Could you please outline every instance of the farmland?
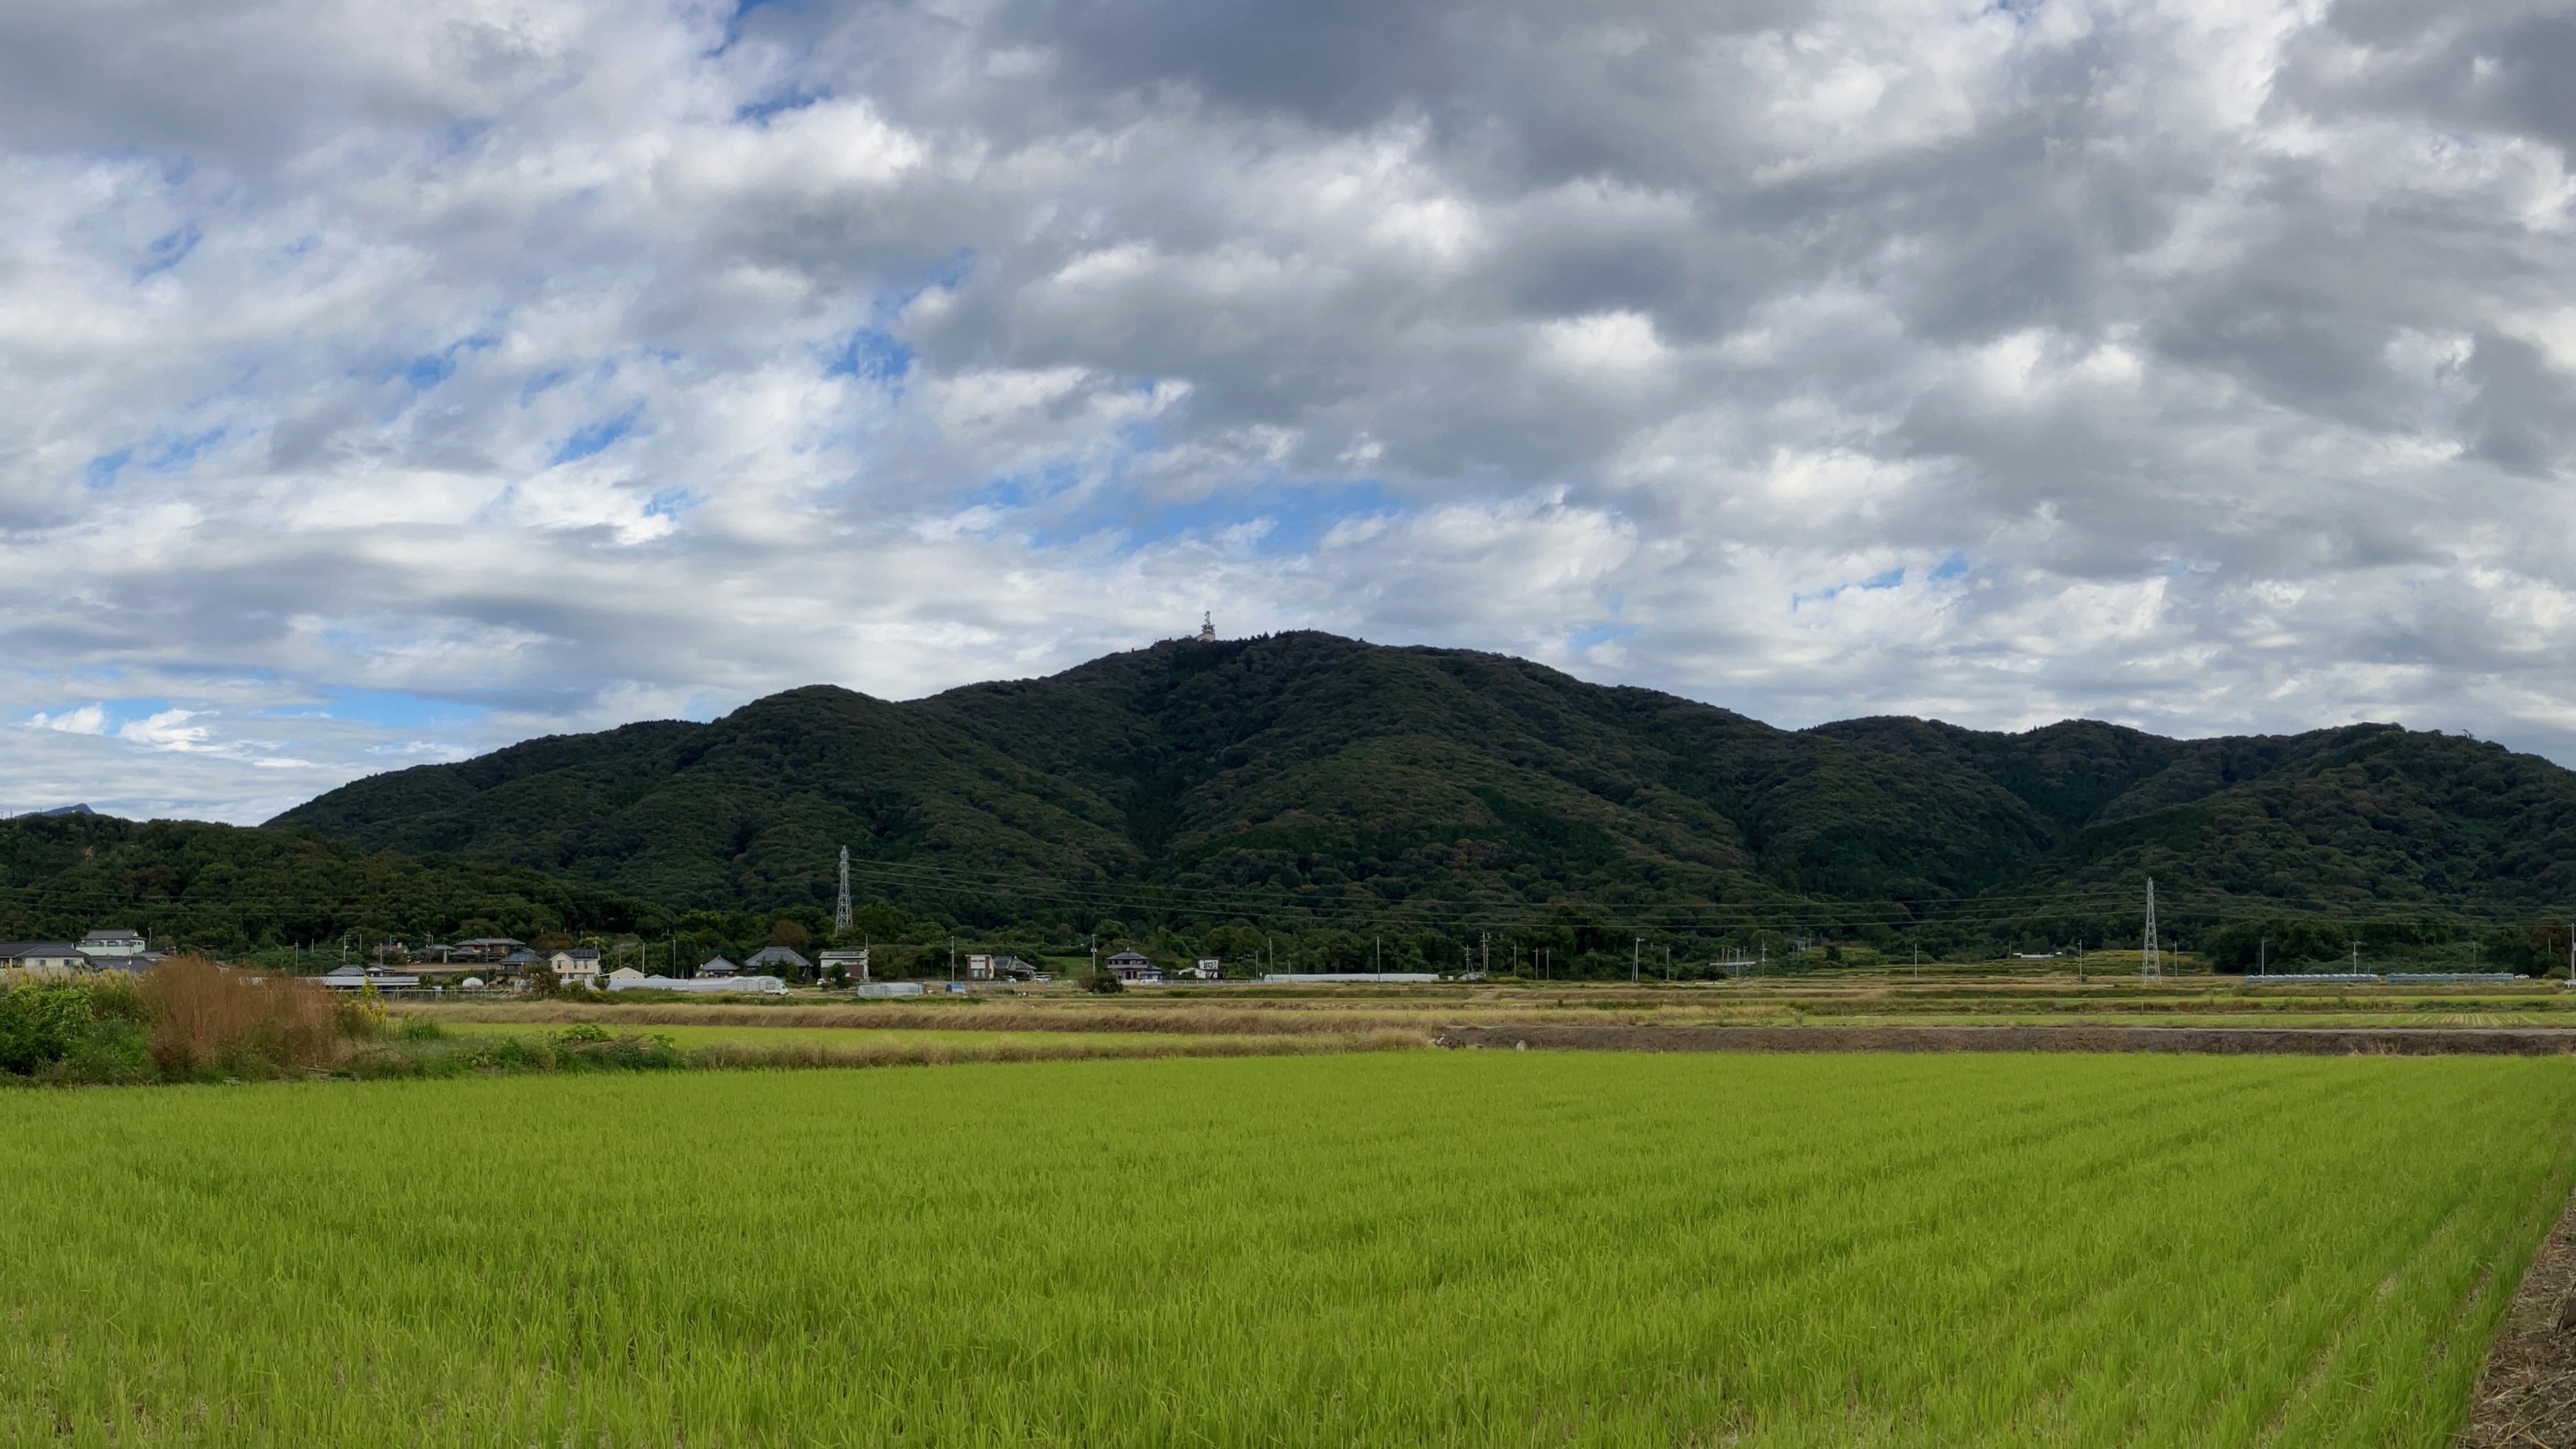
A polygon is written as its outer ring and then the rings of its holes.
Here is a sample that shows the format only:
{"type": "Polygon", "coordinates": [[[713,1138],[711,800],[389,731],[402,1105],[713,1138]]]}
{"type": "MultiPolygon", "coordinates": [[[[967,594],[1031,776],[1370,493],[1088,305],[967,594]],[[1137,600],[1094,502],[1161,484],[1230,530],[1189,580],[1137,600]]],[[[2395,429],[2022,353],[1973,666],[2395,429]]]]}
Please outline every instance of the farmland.
{"type": "Polygon", "coordinates": [[[933,1072],[769,1072],[306,1084],[0,1096],[2,1441],[17,1443],[1676,1443],[2445,1444],[2521,1268],[2576,1182],[2576,1075],[2563,1060],[2057,1057],[1725,1057],[1421,1053],[956,1066],[933,1072]]]}

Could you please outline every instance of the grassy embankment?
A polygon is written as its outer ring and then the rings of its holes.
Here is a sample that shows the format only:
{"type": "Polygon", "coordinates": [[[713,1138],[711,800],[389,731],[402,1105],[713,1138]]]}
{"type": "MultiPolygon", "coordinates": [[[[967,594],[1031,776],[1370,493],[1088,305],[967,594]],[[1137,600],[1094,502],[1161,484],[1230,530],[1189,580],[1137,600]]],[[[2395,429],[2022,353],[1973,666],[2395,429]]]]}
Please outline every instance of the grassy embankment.
{"type": "Polygon", "coordinates": [[[18,1443],[1078,1443],[2445,1444],[2521,1267],[2576,1181],[2576,1073],[2557,1061],[1417,1055],[963,1067],[936,1073],[588,1077],[13,1095],[0,1101],[0,1270],[11,1332],[0,1338],[0,1440],[18,1443]]]}
{"type": "Polygon", "coordinates": [[[2426,986],[2254,986],[2206,976],[2148,987],[2126,978],[1932,976],[1920,982],[1878,974],[1845,973],[1722,985],[1530,984],[1190,988],[1134,991],[1106,999],[1064,988],[1027,990],[975,1000],[944,998],[867,1002],[800,997],[747,1005],[558,1001],[399,1008],[464,1032],[595,1021],[626,1030],[716,1032],[745,1047],[758,1042],[859,1045],[881,1034],[1059,1034],[1091,1038],[1107,1049],[1120,1039],[1167,1036],[1210,1047],[1227,1039],[1266,1040],[1281,1051],[1290,1037],[1318,1049],[1419,1045],[1449,1026],[1647,1025],[1692,1026],[2046,1025],[2576,1027],[2576,994],[2549,984],[2426,986]]]}

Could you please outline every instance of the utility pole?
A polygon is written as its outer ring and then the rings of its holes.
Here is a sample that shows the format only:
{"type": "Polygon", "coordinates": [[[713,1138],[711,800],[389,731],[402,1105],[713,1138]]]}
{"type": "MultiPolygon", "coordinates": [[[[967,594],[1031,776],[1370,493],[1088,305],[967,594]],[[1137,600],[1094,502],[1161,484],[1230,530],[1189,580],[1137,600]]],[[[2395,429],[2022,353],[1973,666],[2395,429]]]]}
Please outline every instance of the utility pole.
{"type": "Polygon", "coordinates": [[[845,934],[852,926],[852,913],[849,876],[850,864],[848,847],[842,846],[839,853],[838,872],[838,897],[835,916],[834,931],[836,935],[845,934]]]}
{"type": "Polygon", "coordinates": [[[2163,974],[2157,936],[2155,909],[2155,893],[2153,877],[2147,882],[2145,923],[2141,964],[2141,982],[2160,982],[2163,974]]]}
{"type": "Polygon", "coordinates": [[[1632,942],[1632,985],[1638,981],[1642,941],[1642,937],[1633,937],[1632,942]]]}

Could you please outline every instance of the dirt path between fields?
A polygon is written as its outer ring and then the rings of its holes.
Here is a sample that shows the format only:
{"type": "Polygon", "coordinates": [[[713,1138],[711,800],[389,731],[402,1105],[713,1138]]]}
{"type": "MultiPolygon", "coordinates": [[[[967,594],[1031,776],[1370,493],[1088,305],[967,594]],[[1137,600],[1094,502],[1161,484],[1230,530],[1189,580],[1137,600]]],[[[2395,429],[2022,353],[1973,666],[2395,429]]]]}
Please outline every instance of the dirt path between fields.
{"type": "Polygon", "coordinates": [[[2458,1441],[2460,1449],[2576,1449],[2576,1199],[2572,1201],[2532,1263],[2499,1329],[2476,1392],[2469,1422],[2458,1441]]]}
{"type": "Polygon", "coordinates": [[[1917,1026],[1660,1026],[1630,1025],[1449,1027],[1435,1037],[1435,1045],[1454,1049],[1499,1048],[1697,1052],[2147,1052],[2318,1055],[2558,1055],[2576,1053],[2576,1029],[2164,1027],[2086,1024],[2082,1025],[1917,1026]]]}

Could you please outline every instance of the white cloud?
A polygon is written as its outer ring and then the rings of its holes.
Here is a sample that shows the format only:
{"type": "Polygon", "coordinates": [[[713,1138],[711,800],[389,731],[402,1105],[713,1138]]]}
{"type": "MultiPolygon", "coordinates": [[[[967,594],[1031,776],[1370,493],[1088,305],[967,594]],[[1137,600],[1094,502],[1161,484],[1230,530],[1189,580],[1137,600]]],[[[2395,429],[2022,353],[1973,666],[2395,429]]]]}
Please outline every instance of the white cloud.
{"type": "Polygon", "coordinates": [[[2559,85],[2576,30],[2517,6],[2235,4],[1791,0],[1755,28],[1691,7],[1390,4],[1325,17],[1284,8],[602,4],[35,4],[0,19],[0,628],[0,684],[22,711],[0,759],[0,807],[69,802],[254,819],[352,774],[656,714],[700,717],[777,688],[826,679],[893,696],[1057,667],[1217,617],[1227,633],[1296,626],[1523,652],[1599,678],[1666,686],[1787,723],[1899,710],[2000,727],[2084,712],[2180,731],[2305,728],[2369,714],[2490,734],[2576,761],[2576,495],[2576,185],[2559,85]]]}

